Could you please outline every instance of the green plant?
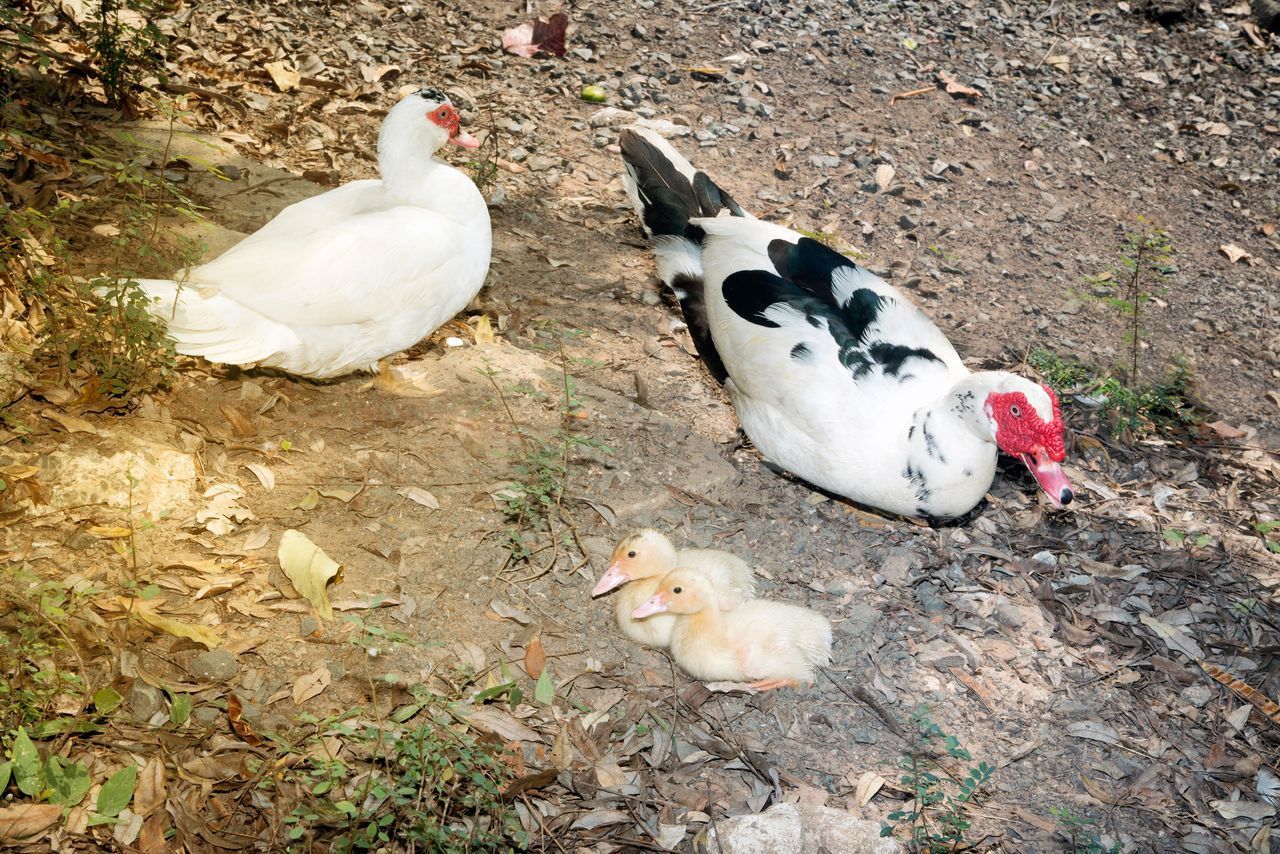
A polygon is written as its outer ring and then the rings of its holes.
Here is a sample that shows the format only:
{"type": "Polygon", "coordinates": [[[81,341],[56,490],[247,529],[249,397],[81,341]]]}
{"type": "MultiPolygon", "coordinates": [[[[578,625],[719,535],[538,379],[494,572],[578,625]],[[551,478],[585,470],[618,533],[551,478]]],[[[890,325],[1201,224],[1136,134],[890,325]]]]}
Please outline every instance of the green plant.
{"type": "Polygon", "coordinates": [[[295,788],[299,803],[284,820],[288,838],[342,852],[391,848],[440,852],[504,851],[527,847],[528,841],[513,807],[501,797],[502,786],[515,776],[501,744],[482,740],[458,725],[451,703],[420,689],[413,702],[396,710],[385,723],[356,720],[354,712],[325,719],[303,718],[314,727],[314,735],[288,751],[304,758],[282,782],[266,775],[260,784],[266,787],[295,788]],[[336,737],[345,749],[332,753],[326,748],[336,737]]]}
{"type": "Polygon", "coordinates": [[[1109,847],[1105,847],[1096,835],[1088,830],[1098,824],[1096,820],[1074,815],[1067,807],[1050,807],[1050,814],[1057,820],[1057,833],[1064,837],[1068,844],[1070,854],[1118,854],[1121,848],[1118,842],[1109,847]]]}
{"type": "Polygon", "coordinates": [[[199,220],[198,206],[163,176],[179,106],[171,102],[158,102],[157,108],[169,118],[170,132],[159,159],[128,138],[87,147],[87,156],[74,164],[84,179],[98,179],[95,197],[77,201],[61,200],[48,211],[15,210],[0,227],[0,242],[18,261],[7,271],[27,312],[28,325],[34,334],[33,359],[56,362],[62,382],[76,381],[90,386],[86,398],[97,394],[124,399],[169,383],[177,357],[162,320],[147,312],[147,297],[136,278],[186,267],[199,258],[203,248],[192,238],[163,243],[158,240],[161,219],[168,214],[199,220]],[[86,257],[96,259],[98,269],[105,267],[112,275],[93,275],[86,257]]]}
{"type": "Polygon", "coordinates": [[[1119,263],[1109,271],[1096,276],[1086,276],[1084,280],[1098,292],[1089,296],[1102,300],[1125,318],[1127,329],[1124,337],[1130,348],[1127,382],[1130,388],[1138,388],[1139,378],[1143,308],[1154,295],[1154,282],[1172,272],[1169,263],[1174,251],[1170,237],[1165,230],[1138,216],[1135,231],[1125,233],[1121,241],[1119,263]]]}
{"type": "Polygon", "coordinates": [[[1254,530],[1263,540],[1265,547],[1273,553],[1280,554],[1280,520],[1260,520],[1253,523],[1254,530]]]}
{"type": "Polygon", "coordinates": [[[114,0],[99,0],[92,49],[91,61],[99,76],[109,104],[132,112],[134,94],[145,74],[160,67],[157,55],[165,40],[163,35],[146,14],[146,8],[136,2],[129,4],[114,0]]]}
{"type": "Polygon", "coordinates": [[[1136,434],[1153,430],[1166,430],[1180,424],[1195,423],[1199,418],[1192,397],[1193,377],[1186,361],[1175,357],[1172,366],[1158,382],[1136,389],[1113,376],[1103,373],[1073,357],[1063,357],[1044,348],[1034,348],[1027,354],[1027,363],[1051,386],[1060,391],[1075,389],[1094,398],[1100,403],[1112,432],[1136,434]]]}
{"type": "Polygon", "coordinates": [[[24,572],[5,570],[0,579],[0,601],[3,605],[3,615],[0,619],[0,745],[11,748],[19,734],[52,718],[59,698],[69,693],[85,693],[85,683],[82,677],[62,666],[77,653],[64,627],[81,605],[83,595],[56,582],[41,580],[24,572]]]}
{"type": "Polygon", "coordinates": [[[562,343],[559,350],[562,379],[560,406],[561,426],[549,436],[543,438],[520,424],[516,419],[495,371],[487,364],[480,370],[496,391],[514,433],[520,440],[525,452],[513,464],[515,479],[496,494],[510,525],[501,536],[510,562],[526,562],[533,556],[524,536],[529,532],[549,531],[554,546],[557,541],[557,521],[564,517],[563,502],[569,490],[572,460],[578,452],[587,449],[611,450],[605,443],[581,432],[585,413],[577,394],[577,383],[568,371],[567,362],[562,343]]]}
{"type": "Polygon", "coordinates": [[[909,842],[915,851],[925,854],[940,854],[957,850],[964,842],[964,836],[971,826],[967,812],[979,788],[994,774],[995,768],[981,761],[957,779],[939,763],[932,751],[938,742],[952,760],[972,762],[971,754],[960,745],[957,737],[947,734],[929,718],[927,709],[921,708],[912,713],[909,721],[910,745],[898,764],[903,772],[900,780],[913,797],[906,808],[892,812],[886,817],[892,824],[882,825],[881,836],[891,836],[900,825],[907,824],[909,842]]]}

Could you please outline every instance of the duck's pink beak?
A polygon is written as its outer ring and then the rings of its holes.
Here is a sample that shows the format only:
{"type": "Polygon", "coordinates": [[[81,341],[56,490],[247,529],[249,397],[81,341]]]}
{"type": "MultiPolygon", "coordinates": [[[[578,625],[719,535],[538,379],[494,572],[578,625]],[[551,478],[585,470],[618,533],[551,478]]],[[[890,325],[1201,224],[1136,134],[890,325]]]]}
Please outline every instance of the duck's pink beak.
{"type": "Polygon", "coordinates": [[[652,596],[633,611],[631,615],[633,619],[637,619],[649,616],[658,613],[667,611],[668,607],[666,600],[666,595],[662,590],[652,596]]]}
{"type": "Polygon", "coordinates": [[[622,585],[630,580],[629,576],[623,572],[618,562],[610,565],[606,571],[599,579],[591,594],[593,597],[601,595],[622,585]]]}
{"type": "Polygon", "coordinates": [[[465,148],[474,149],[480,147],[480,141],[475,137],[463,130],[459,129],[457,133],[450,137],[450,142],[465,148]]]}
{"type": "Polygon", "coordinates": [[[1074,496],[1072,488],[1059,463],[1053,460],[1042,447],[1038,447],[1035,451],[1021,455],[1021,459],[1033,475],[1054,506],[1061,507],[1070,503],[1074,496]]]}

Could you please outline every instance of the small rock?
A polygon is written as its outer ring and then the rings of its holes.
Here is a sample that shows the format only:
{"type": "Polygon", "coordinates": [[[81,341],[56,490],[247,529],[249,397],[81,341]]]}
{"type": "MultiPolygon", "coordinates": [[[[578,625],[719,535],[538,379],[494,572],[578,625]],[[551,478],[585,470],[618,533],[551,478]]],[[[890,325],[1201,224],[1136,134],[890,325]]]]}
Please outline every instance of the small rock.
{"type": "Polygon", "coordinates": [[[1060,223],[1065,219],[1069,212],[1066,206],[1059,205],[1053,207],[1044,215],[1044,219],[1049,222],[1060,223]]]}
{"type": "Polygon", "coordinates": [[[914,591],[916,598],[927,612],[940,613],[947,610],[947,605],[940,595],[940,587],[935,583],[926,581],[919,584],[914,591]]]}
{"type": "Polygon", "coordinates": [[[517,147],[508,152],[508,159],[513,162],[521,162],[527,159],[529,155],[528,151],[522,147],[517,147]]]}
{"type": "Polygon", "coordinates": [[[542,155],[534,155],[529,157],[527,162],[530,170],[534,172],[543,172],[556,167],[559,163],[558,159],[549,157],[542,155]]]}
{"type": "Polygon", "coordinates": [[[225,716],[226,713],[214,706],[208,705],[202,705],[195,708],[192,712],[192,718],[198,723],[204,726],[213,726],[219,723],[221,719],[225,716]]]}
{"type": "Polygon", "coordinates": [[[1199,709],[1203,707],[1213,698],[1213,691],[1206,685],[1198,684],[1194,684],[1182,690],[1180,694],[1180,698],[1199,709]]]}
{"type": "Polygon", "coordinates": [[[930,666],[941,672],[949,672],[950,667],[964,667],[967,663],[966,656],[944,640],[936,639],[915,651],[914,658],[922,664],[930,666]]]}
{"type": "Polygon", "coordinates": [[[1043,550],[1034,554],[1031,559],[1046,566],[1051,567],[1057,566],[1058,562],[1057,556],[1047,550],[1043,550]]]}
{"type": "Polygon", "coordinates": [[[140,681],[135,681],[129,690],[128,699],[129,706],[135,720],[145,723],[164,708],[164,696],[160,690],[140,681]]]}
{"type": "Polygon", "coordinates": [[[898,223],[901,228],[905,230],[911,230],[916,229],[919,223],[904,213],[899,219],[898,223]]]}
{"type": "Polygon", "coordinates": [[[225,650],[214,649],[199,654],[192,659],[189,669],[193,676],[203,681],[212,682],[225,682],[235,677],[239,670],[239,664],[234,656],[225,650]]]}

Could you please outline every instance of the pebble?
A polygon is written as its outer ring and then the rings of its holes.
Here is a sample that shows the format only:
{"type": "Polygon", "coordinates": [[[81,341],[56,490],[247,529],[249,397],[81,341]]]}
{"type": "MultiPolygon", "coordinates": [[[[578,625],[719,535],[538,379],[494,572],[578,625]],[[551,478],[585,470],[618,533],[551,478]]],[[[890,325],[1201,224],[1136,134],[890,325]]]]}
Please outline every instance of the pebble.
{"type": "Polygon", "coordinates": [[[188,668],[193,675],[202,681],[211,682],[226,682],[235,677],[239,671],[239,664],[234,656],[225,650],[213,649],[199,654],[193,658],[188,668]]]}
{"type": "Polygon", "coordinates": [[[149,721],[154,715],[163,710],[165,706],[164,695],[160,690],[140,681],[135,681],[128,692],[128,701],[130,710],[135,720],[141,723],[149,721]]]}

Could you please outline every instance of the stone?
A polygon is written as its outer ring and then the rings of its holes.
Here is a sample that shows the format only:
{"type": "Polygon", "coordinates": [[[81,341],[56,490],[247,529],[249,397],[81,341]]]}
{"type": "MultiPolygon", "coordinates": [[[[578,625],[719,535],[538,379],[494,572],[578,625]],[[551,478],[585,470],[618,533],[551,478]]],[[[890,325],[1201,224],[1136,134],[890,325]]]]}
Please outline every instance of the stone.
{"type": "Polygon", "coordinates": [[[160,690],[140,681],[135,681],[128,693],[128,702],[130,710],[135,720],[141,723],[147,722],[157,713],[163,710],[165,706],[164,695],[160,690]]]}
{"type": "Polygon", "coordinates": [[[193,504],[197,482],[197,469],[192,455],[165,445],[138,438],[123,440],[108,437],[105,441],[89,446],[69,445],[54,451],[40,460],[43,481],[52,486],[50,503],[32,509],[33,515],[42,515],[73,507],[102,504],[154,519],[167,515],[183,515],[193,504]]]}
{"type": "Polygon", "coordinates": [[[904,854],[905,849],[896,839],[880,837],[880,828],[878,823],[857,818],[845,810],[807,804],[781,803],[760,814],[736,816],[718,821],[709,828],[710,835],[716,837],[707,849],[729,854],[811,854],[822,851],[837,852],[841,854],[904,854]]]}
{"type": "Polygon", "coordinates": [[[192,675],[203,681],[212,682],[225,682],[235,677],[239,671],[239,664],[234,656],[225,650],[213,649],[199,654],[193,658],[189,665],[189,669],[192,675]]]}

